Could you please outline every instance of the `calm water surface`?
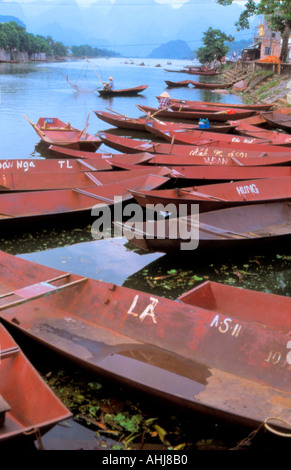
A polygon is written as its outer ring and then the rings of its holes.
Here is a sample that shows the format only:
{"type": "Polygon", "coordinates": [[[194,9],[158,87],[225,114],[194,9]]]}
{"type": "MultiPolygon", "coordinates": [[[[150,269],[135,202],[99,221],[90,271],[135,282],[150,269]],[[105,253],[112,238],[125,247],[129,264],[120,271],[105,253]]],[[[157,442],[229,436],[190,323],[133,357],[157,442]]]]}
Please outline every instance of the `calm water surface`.
{"type": "MultiPolygon", "coordinates": [[[[198,81],[198,76],[166,72],[163,68],[179,69],[190,62],[175,61],[169,66],[166,61],[135,59],[132,64],[124,59],[93,60],[95,72],[84,61],[38,64],[0,64],[1,107],[0,120],[0,159],[35,158],[44,158],[39,149],[39,138],[24,116],[35,122],[41,117],[57,117],[82,130],[90,113],[88,133],[95,134],[110,127],[96,117],[93,111],[111,109],[126,116],[137,117],[141,115],[136,105],[141,104],[157,107],[156,96],[166,89],[165,80],[179,81],[189,78],[198,81]],[[112,99],[100,98],[97,92],[75,93],[64,78],[68,75],[71,82],[88,89],[100,85],[99,77],[106,82],[112,74],[116,88],[126,88],[145,84],[149,87],[143,94],[133,97],[116,97],[112,99]]],[[[66,271],[174,298],[196,285],[208,279],[232,285],[291,296],[291,280],[290,255],[288,250],[276,246],[272,252],[254,253],[238,253],[235,257],[222,252],[212,259],[199,258],[194,252],[191,256],[165,256],[161,254],[145,254],[132,249],[124,239],[109,238],[97,241],[92,238],[90,220],[81,225],[74,222],[67,227],[52,226],[38,229],[32,233],[23,226],[22,231],[8,236],[0,232],[0,248],[23,258],[66,271]]],[[[234,103],[241,103],[240,98],[234,95],[213,93],[188,87],[169,90],[172,97],[186,99],[234,103]]],[[[102,144],[99,151],[113,151],[102,144]]],[[[201,81],[207,81],[206,77],[200,77],[201,81]]]]}

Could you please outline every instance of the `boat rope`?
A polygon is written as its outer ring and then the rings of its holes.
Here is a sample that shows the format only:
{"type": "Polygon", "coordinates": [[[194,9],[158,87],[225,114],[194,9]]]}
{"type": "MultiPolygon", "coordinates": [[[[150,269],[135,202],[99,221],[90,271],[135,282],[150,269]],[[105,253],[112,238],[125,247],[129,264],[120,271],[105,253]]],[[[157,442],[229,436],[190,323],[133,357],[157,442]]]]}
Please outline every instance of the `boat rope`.
{"type": "Polygon", "coordinates": [[[267,430],[279,436],[284,437],[291,438],[291,423],[284,419],[279,417],[269,417],[264,421],[264,425],[267,430]],[[270,420],[278,421],[284,424],[290,428],[290,433],[286,433],[275,429],[269,423],[270,420]]]}
{"type": "Polygon", "coordinates": [[[45,450],[45,449],[42,443],[41,437],[41,433],[39,428],[34,428],[29,431],[23,431],[23,434],[28,436],[34,434],[37,441],[38,442],[39,450],[45,450]]]}
{"type": "Polygon", "coordinates": [[[261,429],[263,426],[263,424],[261,424],[258,428],[250,433],[246,438],[242,440],[234,447],[229,449],[230,450],[241,450],[242,447],[246,446],[250,446],[253,439],[261,429]]]}

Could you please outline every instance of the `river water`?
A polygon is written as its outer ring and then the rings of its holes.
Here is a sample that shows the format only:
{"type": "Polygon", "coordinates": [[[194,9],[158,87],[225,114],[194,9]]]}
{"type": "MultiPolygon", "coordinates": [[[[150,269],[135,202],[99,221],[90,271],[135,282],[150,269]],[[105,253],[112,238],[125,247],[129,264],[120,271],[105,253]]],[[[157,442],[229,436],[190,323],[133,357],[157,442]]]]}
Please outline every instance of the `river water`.
{"type": "MultiPolygon", "coordinates": [[[[156,107],[157,103],[156,97],[166,89],[165,80],[177,81],[188,79],[210,81],[209,78],[166,72],[165,68],[176,70],[188,65],[190,61],[173,61],[168,65],[166,60],[128,59],[93,59],[94,70],[84,61],[79,61],[37,64],[0,64],[1,107],[0,120],[0,159],[45,158],[40,151],[39,138],[24,116],[35,122],[41,117],[57,117],[80,129],[84,128],[87,117],[90,113],[88,133],[94,134],[112,128],[96,117],[93,111],[110,109],[134,118],[141,115],[136,105],[141,104],[156,107]],[[145,84],[149,87],[140,95],[132,97],[101,98],[97,92],[76,93],[66,80],[66,76],[81,87],[88,89],[101,86],[100,79],[107,82],[109,75],[114,77],[115,88],[126,88],[145,84]]],[[[82,223],[73,221],[67,226],[54,225],[36,228],[33,232],[24,226],[9,236],[0,232],[0,248],[25,259],[63,270],[164,296],[174,298],[205,280],[211,280],[241,287],[291,296],[291,284],[290,251],[275,246],[271,252],[249,253],[240,252],[234,255],[219,252],[210,259],[194,255],[180,256],[166,256],[159,253],[149,254],[132,249],[124,238],[108,238],[96,241],[91,234],[91,219],[82,223]]],[[[219,94],[189,87],[185,88],[174,88],[169,91],[172,97],[177,98],[218,102],[241,103],[240,97],[229,94],[219,94]]],[[[213,438],[209,428],[200,438],[213,438]]],[[[197,428],[195,436],[187,435],[188,442],[197,438],[197,428]]],[[[98,151],[113,151],[102,145],[98,151]]],[[[143,405],[149,405],[149,401],[143,397],[143,405]]],[[[183,429],[184,418],[178,414],[183,429]]]]}

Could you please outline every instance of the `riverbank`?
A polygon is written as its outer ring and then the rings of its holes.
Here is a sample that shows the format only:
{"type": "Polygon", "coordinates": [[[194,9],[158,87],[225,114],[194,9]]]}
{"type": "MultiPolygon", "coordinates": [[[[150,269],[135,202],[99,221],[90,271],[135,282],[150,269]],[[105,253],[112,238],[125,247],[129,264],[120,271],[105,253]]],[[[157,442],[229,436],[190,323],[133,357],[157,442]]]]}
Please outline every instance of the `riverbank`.
{"type": "Polygon", "coordinates": [[[234,83],[231,92],[242,98],[243,101],[248,104],[255,104],[260,103],[265,104],[272,104],[274,108],[291,106],[291,68],[287,67],[278,70],[278,67],[274,67],[269,64],[245,63],[240,62],[228,65],[223,69],[222,74],[223,79],[228,82],[231,81],[234,83]]]}

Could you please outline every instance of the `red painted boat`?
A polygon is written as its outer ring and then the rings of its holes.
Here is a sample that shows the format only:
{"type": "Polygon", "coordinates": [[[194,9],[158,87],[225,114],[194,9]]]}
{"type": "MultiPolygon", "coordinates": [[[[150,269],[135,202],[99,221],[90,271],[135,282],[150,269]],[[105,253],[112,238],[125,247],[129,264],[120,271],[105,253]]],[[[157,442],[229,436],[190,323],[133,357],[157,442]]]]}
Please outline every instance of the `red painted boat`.
{"type": "MultiPolygon", "coordinates": [[[[213,89],[225,89],[230,88],[233,84],[235,82],[225,83],[207,83],[192,81],[191,79],[190,83],[196,88],[205,89],[215,90],[213,89]]],[[[216,103],[212,103],[215,104],[216,106],[216,103]]]]}
{"type": "Polygon", "coordinates": [[[290,153],[286,148],[282,148],[278,146],[272,146],[261,144],[245,144],[243,149],[240,147],[244,144],[234,144],[221,143],[222,146],[207,145],[207,140],[205,139],[205,145],[201,142],[185,145],[136,140],[102,132],[98,135],[104,144],[121,152],[132,153],[147,152],[153,154],[171,154],[179,157],[179,164],[182,165],[181,156],[186,157],[188,156],[193,158],[202,157],[210,158],[215,157],[216,159],[231,158],[238,163],[241,159],[242,163],[250,158],[260,158],[260,161],[268,157],[279,157],[290,161],[290,153]]]}
{"type": "MultiPolygon", "coordinates": [[[[166,122],[155,119],[153,120],[148,120],[145,124],[145,130],[155,135],[164,139],[164,132],[168,130],[200,130],[199,125],[195,124],[192,125],[179,122],[166,122]]],[[[227,133],[235,129],[235,125],[230,125],[228,121],[224,123],[219,123],[215,124],[211,123],[208,129],[206,128],[202,130],[205,132],[212,132],[227,133]]]]}
{"type": "MultiPolygon", "coordinates": [[[[64,420],[69,419],[72,415],[41,378],[39,374],[34,368],[15,341],[1,323],[0,326],[0,341],[1,347],[0,354],[1,366],[0,383],[0,442],[13,438],[22,437],[26,434],[31,435],[26,439],[35,438],[37,433],[43,434],[51,429],[55,425],[64,420]]],[[[1,290],[6,289],[4,277],[2,283],[1,290]]]]}
{"type": "Polygon", "coordinates": [[[291,420],[289,367],[290,318],[291,298],[221,285],[202,284],[196,294],[191,291],[176,301],[53,269],[15,257],[1,252],[0,261],[0,284],[1,294],[12,293],[16,295],[1,298],[0,314],[3,321],[16,330],[85,368],[167,402],[203,415],[215,416],[230,423],[244,425],[256,428],[268,418],[277,416],[279,430],[289,430],[285,422],[291,420]]]}
{"type": "MultiPolygon", "coordinates": [[[[178,165],[171,167],[172,171],[170,176],[179,182],[184,184],[188,181],[199,184],[221,182],[268,178],[272,178],[291,177],[291,166],[286,167],[258,166],[207,166],[180,166],[178,165]]],[[[119,164],[117,163],[113,168],[120,168],[130,170],[134,169],[134,165],[119,164]]]]}
{"type": "Polygon", "coordinates": [[[192,110],[189,108],[187,109],[184,104],[182,107],[174,105],[170,109],[166,109],[160,110],[159,109],[143,105],[138,105],[139,109],[141,109],[144,113],[148,113],[152,114],[159,115],[159,117],[165,117],[171,119],[192,119],[190,120],[208,119],[211,121],[220,122],[220,121],[224,122],[229,120],[230,116],[232,120],[237,120],[245,118],[250,116],[255,112],[250,110],[236,110],[232,109],[234,112],[230,114],[217,108],[211,110],[210,108],[206,109],[192,110]]]}
{"type": "Polygon", "coordinates": [[[115,114],[103,111],[94,111],[95,115],[101,120],[111,125],[118,127],[118,128],[136,130],[145,131],[145,125],[149,119],[136,118],[132,118],[122,114],[116,113],[115,114]]]}
{"type": "MultiPolygon", "coordinates": [[[[254,204],[200,213],[198,215],[193,211],[191,216],[184,216],[179,218],[171,217],[167,219],[149,220],[145,222],[125,223],[115,223],[122,235],[126,237],[130,244],[147,251],[166,253],[183,253],[189,256],[191,250],[193,254],[217,252],[226,249],[228,254],[232,250],[248,250],[252,249],[259,250],[274,246],[289,246],[291,238],[291,206],[289,202],[271,202],[264,204],[254,204]]],[[[232,298],[233,306],[240,304],[239,298],[232,298]]],[[[290,318],[287,323],[290,331],[290,318]]],[[[211,301],[210,295],[207,301],[211,301]]]]}
{"type": "Polygon", "coordinates": [[[194,68],[195,69],[189,69],[185,71],[186,73],[196,75],[201,75],[212,76],[217,75],[220,73],[214,70],[198,70],[194,68]]]}
{"type": "Polygon", "coordinates": [[[215,106],[219,107],[228,108],[247,109],[255,111],[264,111],[269,109],[272,105],[273,104],[243,104],[225,103],[217,102],[213,103],[213,102],[200,101],[175,99],[176,98],[171,98],[171,102],[178,104],[187,105],[191,106],[195,108],[200,107],[206,107],[215,105],[215,106]]]}
{"type": "Polygon", "coordinates": [[[173,205],[178,209],[185,210],[187,209],[187,213],[191,214],[191,208],[193,204],[199,204],[199,213],[231,207],[249,204],[272,202],[283,202],[291,200],[291,178],[288,176],[280,178],[272,178],[237,181],[232,183],[221,183],[181,188],[153,190],[149,191],[140,191],[130,190],[130,192],[138,203],[143,207],[160,204],[164,206],[173,205]]]}
{"type": "Polygon", "coordinates": [[[32,123],[28,118],[28,120],[43,142],[48,145],[57,145],[75,149],[90,150],[97,150],[101,144],[100,140],[98,137],[87,134],[86,130],[88,125],[88,119],[85,127],[82,131],[72,127],[70,123],[65,123],[57,118],[51,117],[43,117],[38,120],[37,124],[32,123]]]}
{"type": "Polygon", "coordinates": [[[155,167],[143,166],[143,168],[132,164],[130,171],[91,171],[71,172],[41,173],[36,176],[32,173],[19,175],[12,174],[8,175],[4,175],[0,173],[0,192],[3,193],[7,192],[40,191],[71,189],[81,189],[99,187],[106,185],[120,183],[125,180],[131,179],[146,174],[158,174],[161,176],[167,176],[172,170],[160,167],[155,167]]]}
{"type": "Polygon", "coordinates": [[[24,222],[26,228],[31,224],[42,222],[46,223],[51,223],[52,219],[59,219],[64,220],[74,216],[74,219],[90,217],[91,211],[94,206],[98,204],[113,207],[114,203],[126,202],[132,199],[129,189],[151,189],[161,186],[169,180],[159,174],[164,174],[165,169],[155,168],[150,175],[148,170],[140,170],[140,176],[136,176],[132,178],[124,179],[117,183],[113,183],[94,188],[92,187],[87,190],[79,189],[58,190],[31,192],[19,192],[11,194],[0,194],[1,212],[1,217],[0,222],[2,229],[6,228],[19,228],[24,222]]]}
{"type": "Polygon", "coordinates": [[[134,165],[145,163],[151,159],[153,155],[144,153],[134,154],[104,154],[92,153],[97,158],[88,161],[86,157],[86,152],[76,151],[52,146],[56,151],[60,159],[20,159],[0,160],[0,172],[1,184],[6,185],[8,178],[12,179],[12,175],[23,175],[42,173],[76,173],[92,171],[99,171],[112,170],[112,166],[110,162],[122,162],[134,165]],[[74,158],[71,158],[70,152],[78,154],[74,158]]]}
{"type": "Polygon", "coordinates": [[[267,122],[271,127],[278,128],[282,129],[290,133],[291,129],[291,110],[289,115],[281,113],[279,113],[275,111],[268,111],[270,112],[266,112],[262,113],[262,116],[267,122]]]}
{"type": "Polygon", "coordinates": [[[258,155],[255,157],[243,157],[235,156],[235,153],[231,152],[222,157],[219,153],[215,154],[209,153],[211,154],[206,153],[204,156],[195,154],[195,155],[184,154],[179,155],[167,154],[156,154],[149,162],[150,164],[157,165],[162,165],[175,168],[180,165],[185,166],[195,166],[200,165],[220,167],[221,166],[225,167],[229,166],[242,167],[254,167],[261,166],[259,167],[273,166],[291,166],[291,155],[287,156],[262,156],[265,154],[258,155]]]}
{"type": "Polygon", "coordinates": [[[208,130],[207,135],[204,130],[196,129],[183,129],[167,128],[165,125],[164,130],[159,124],[153,123],[150,127],[157,129],[156,135],[158,135],[166,141],[174,143],[191,144],[223,147],[225,144],[230,145],[235,148],[239,147],[240,149],[249,148],[244,145],[247,144],[261,144],[267,144],[264,139],[247,136],[242,136],[235,134],[217,132],[213,128],[208,130]]]}
{"type": "Polygon", "coordinates": [[[272,145],[277,145],[289,147],[291,146],[291,136],[287,134],[280,132],[273,131],[255,126],[247,123],[245,119],[240,121],[230,121],[230,124],[235,125],[236,131],[241,135],[242,135],[264,139],[265,143],[269,143],[272,145]]]}
{"type": "Polygon", "coordinates": [[[127,96],[136,95],[139,93],[143,92],[148,86],[149,85],[143,85],[135,87],[125,89],[107,90],[101,89],[97,90],[100,95],[104,97],[121,96],[127,96]]]}
{"type": "Polygon", "coordinates": [[[166,85],[170,88],[183,87],[188,87],[191,81],[190,80],[176,81],[165,80],[166,85]]]}

